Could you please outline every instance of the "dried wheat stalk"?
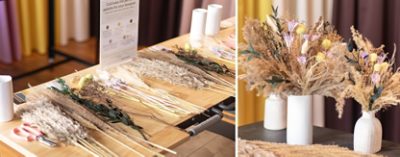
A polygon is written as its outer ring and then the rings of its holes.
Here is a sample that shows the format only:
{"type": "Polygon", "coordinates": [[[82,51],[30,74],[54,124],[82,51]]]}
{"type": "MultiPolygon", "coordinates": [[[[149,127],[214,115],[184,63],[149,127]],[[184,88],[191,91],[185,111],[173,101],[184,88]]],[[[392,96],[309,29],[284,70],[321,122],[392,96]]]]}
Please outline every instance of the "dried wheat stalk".
{"type": "Polygon", "coordinates": [[[350,150],[347,148],[341,147],[334,145],[322,145],[316,144],[304,146],[296,145],[290,145],[279,143],[273,143],[261,141],[251,141],[239,139],[238,150],[238,157],[256,157],[260,156],[267,157],[302,157],[325,156],[329,156],[352,157],[380,157],[380,155],[372,154],[364,155],[366,154],[360,154],[350,150]]]}

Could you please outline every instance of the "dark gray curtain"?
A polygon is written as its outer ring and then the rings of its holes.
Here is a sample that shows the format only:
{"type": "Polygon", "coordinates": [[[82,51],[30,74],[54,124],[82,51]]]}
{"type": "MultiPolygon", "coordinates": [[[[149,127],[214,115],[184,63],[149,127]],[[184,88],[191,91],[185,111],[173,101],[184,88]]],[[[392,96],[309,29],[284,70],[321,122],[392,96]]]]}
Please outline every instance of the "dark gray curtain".
{"type": "Polygon", "coordinates": [[[178,36],[179,32],[179,25],[181,12],[182,0],[140,0],[140,6],[139,33],[139,45],[145,46],[149,46],[166,40],[170,38],[178,36]]]}
{"type": "MultiPolygon", "coordinates": [[[[392,53],[394,48],[393,44],[397,44],[396,61],[396,67],[400,67],[400,0],[334,0],[333,24],[337,27],[338,33],[342,35],[346,41],[351,37],[350,27],[354,25],[363,35],[371,40],[374,46],[385,45],[385,51],[392,53]]],[[[337,113],[335,110],[335,102],[331,99],[326,99],[326,127],[343,130],[349,132],[353,132],[356,120],[361,116],[360,106],[353,100],[347,100],[344,114],[341,120],[337,118],[337,113]]],[[[383,137],[384,139],[400,143],[400,106],[392,107],[378,113],[378,116],[381,121],[383,129],[383,137]]]]}

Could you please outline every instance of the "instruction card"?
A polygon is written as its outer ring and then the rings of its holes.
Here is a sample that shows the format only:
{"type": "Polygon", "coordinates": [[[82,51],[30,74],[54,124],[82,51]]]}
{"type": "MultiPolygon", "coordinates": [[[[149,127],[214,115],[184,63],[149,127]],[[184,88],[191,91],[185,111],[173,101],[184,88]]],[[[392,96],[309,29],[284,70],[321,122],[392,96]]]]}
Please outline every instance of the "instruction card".
{"type": "Polygon", "coordinates": [[[137,52],[138,36],[139,4],[139,0],[101,0],[100,7],[100,40],[99,44],[100,48],[100,66],[102,69],[130,60],[135,57],[137,52]]]}

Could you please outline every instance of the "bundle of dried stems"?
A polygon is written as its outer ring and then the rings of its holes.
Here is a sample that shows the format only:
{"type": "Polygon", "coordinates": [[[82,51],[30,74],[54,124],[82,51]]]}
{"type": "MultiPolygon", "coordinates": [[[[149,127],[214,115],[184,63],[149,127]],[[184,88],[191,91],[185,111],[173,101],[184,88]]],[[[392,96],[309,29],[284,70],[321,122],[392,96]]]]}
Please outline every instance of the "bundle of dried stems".
{"type": "Polygon", "coordinates": [[[383,45],[377,48],[374,47],[369,40],[365,38],[357,31],[352,26],[351,30],[353,34],[353,42],[349,42],[349,50],[345,53],[348,63],[354,67],[351,70],[351,79],[353,83],[347,87],[341,95],[342,99],[339,100],[336,107],[339,113],[340,118],[342,114],[344,105],[344,98],[354,98],[362,107],[362,111],[376,111],[400,103],[400,74],[399,69],[395,70],[392,68],[395,61],[396,48],[394,51],[391,58],[388,58],[388,54],[383,51],[383,45]]]}
{"type": "Polygon", "coordinates": [[[58,107],[52,104],[46,97],[41,97],[33,98],[29,101],[21,107],[18,108],[17,113],[22,117],[22,121],[30,123],[37,126],[53,141],[74,145],[82,148],[90,153],[94,155],[109,156],[117,156],[116,154],[90,136],[88,134],[87,128],[83,126],[78,122],[73,119],[64,112],[58,107]]]}
{"type": "Polygon", "coordinates": [[[329,23],[325,22],[321,19],[308,29],[303,23],[301,23],[295,20],[289,21],[277,18],[277,11],[274,7],[274,14],[267,18],[266,22],[261,22],[257,20],[247,20],[243,30],[244,37],[248,45],[240,54],[239,62],[245,73],[239,78],[247,81],[247,86],[249,90],[257,89],[258,93],[266,96],[273,92],[285,95],[308,95],[317,94],[332,97],[337,99],[341,91],[350,83],[347,79],[351,66],[347,64],[343,54],[347,49],[346,45],[341,42],[341,38],[329,23]]]}
{"type": "Polygon", "coordinates": [[[323,156],[329,156],[352,157],[366,157],[364,156],[373,157],[380,157],[380,155],[372,154],[366,155],[357,153],[348,149],[348,148],[341,147],[334,145],[322,145],[316,144],[304,146],[298,145],[291,145],[280,143],[273,143],[261,141],[253,141],[243,140],[239,139],[238,146],[239,150],[238,151],[238,157],[254,157],[258,156],[269,157],[300,157],[323,156]]]}
{"type": "Polygon", "coordinates": [[[144,82],[133,72],[128,69],[120,67],[114,69],[110,69],[113,75],[111,75],[105,71],[98,71],[94,81],[105,87],[103,91],[109,94],[127,99],[139,102],[153,109],[165,111],[162,113],[167,113],[172,114],[176,116],[185,116],[194,114],[198,114],[205,110],[204,108],[198,106],[179,98],[174,96],[163,90],[150,87],[144,82]]]}
{"type": "Polygon", "coordinates": [[[138,156],[164,156],[157,151],[162,150],[176,155],[176,152],[164,147],[149,141],[145,140],[142,138],[137,137],[127,130],[119,125],[111,124],[104,121],[100,118],[94,113],[63,94],[50,90],[43,90],[37,89],[37,91],[31,91],[34,93],[40,94],[46,97],[54,104],[60,107],[66,113],[81,124],[83,124],[87,127],[91,129],[95,130],[99,132],[106,137],[115,142],[121,145],[131,151],[138,156]],[[127,142],[121,142],[122,139],[127,142]],[[134,146],[132,149],[132,144],[134,146]]]}
{"type": "MultiPolygon", "coordinates": [[[[158,51],[154,50],[145,50],[140,53],[139,54],[139,58],[145,58],[145,59],[161,61],[183,68],[194,74],[195,74],[201,78],[203,78],[208,81],[208,84],[209,88],[207,89],[213,89],[214,91],[218,91],[232,95],[234,92],[234,84],[231,83],[218,74],[211,72],[206,71],[202,69],[191,64],[189,64],[182,60],[177,57],[174,53],[169,50],[168,50],[163,49],[158,51]]],[[[171,72],[166,68],[161,70],[167,71],[162,73],[166,73],[171,72]]],[[[147,67],[141,67],[139,68],[145,69],[149,68],[147,67]]],[[[134,70],[135,69],[127,67],[129,68],[128,69],[134,70]]],[[[151,70],[153,69],[149,69],[147,70],[151,70]]]]}

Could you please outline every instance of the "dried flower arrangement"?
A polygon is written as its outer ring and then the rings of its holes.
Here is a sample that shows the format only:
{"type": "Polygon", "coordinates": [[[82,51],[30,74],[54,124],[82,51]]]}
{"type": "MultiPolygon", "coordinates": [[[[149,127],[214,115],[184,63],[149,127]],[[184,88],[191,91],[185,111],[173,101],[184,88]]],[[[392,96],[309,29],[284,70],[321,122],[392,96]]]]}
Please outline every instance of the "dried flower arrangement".
{"type": "Polygon", "coordinates": [[[391,58],[388,58],[388,54],[383,51],[384,45],[375,48],[368,39],[364,38],[361,34],[352,27],[351,32],[352,30],[354,45],[351,41],[348,46],[348,50],[345,55],[349,64],[353,66],[351,73],[351,79],[353,83],[347,87],[341,95],[342,99],[338,103],[336,107],[340,118],[342,114],[344,105],[344,98],[354,98],[361,106],[363,111],[378,111],[381,109],[386,108],[392,105],[398,105],[400,102],[400,73],[398,69],[395,72],[392,67],[395,61],[395,57],[396,49],[395,49],[391,58]]]}
{"type": "MultiPolygon", "coordinates": [[[[156,49],[151,47],[150,49],[142,51],[139,55],[138,59],[142,58],[150,60],[154,63],[164,63],[168,65],[167,67],[174,67],[176,66],[186,70],[194,75],[190,76],[196,76],[195,80],[206,80],[207,84],[206,89],[212,90],[223,94],[232,95],[234,92],[234,85],[230,82],[225,80],[221,76],[211,73],[193,65],[188,64],[184,61],[180,59],[174,54],[172,50],[169,50],[165,48],[156,49]]],[[[160,67],[160,64],[153,66],[155,67],[142,64],[136,64],[133,68],[130,62],[123,67],[129,70],[129,71],[139,73],[137,74],[142,75],[140,71],[161,71],[157,74],[152,72],[152,76],[146,75],[153,78],[165,78],[162,80],[171,80],[174,82],[179,82],[179,80],[175,81],[173,76],[169,75],[161,75],[166,74],[173,73],[170,68],[160,67]]],[[[182,81],[181,83],[187,86],[191,84],[190,80],[188,81],[182,81]]],[[[132,62],[137,62],[136,60],[132,62]]]]}
{"type": "Polygon", "coordinates": [[[280,93],[284,95],[307,95],[318,94],[335,98],[339,97],[339,92],[343,90],[349,82],[347,78],[351,67],[347,64],[343,54],[347,49],[346,45],[341,43],[341,38],[329,23],[325,22],[321,19],[308,29],[303,23],[301,23],[295,20],[287,21],[277,17],[277,8],[273,8],[274,14],[268,17],[264,23],[257,20],[247,20],[243,30],[244,37],[249,46],[240,53],[239,62],[245,73],[239,78],[247,81],[247,86],[249,90],[257,89],[259,95],[263,95],[267,96],[270,92],[280,93]]]}
{"type": "Polygon", "coordinates": [[[52,81],[54,82],[50,85],[50,89],[70,97],[73,100],[77,102],[81,105],[89,109],[95,113],[103,118],[103,119],[112,123],[122,123],[136,130],[141,134],[144,139],[148,139],[145,135],[141,126],[136,125],[129,115],[121,110],[110,102],[107,104],[98,104],[88,99],[83,98],[66,84],[64,80],[60,79],[56,80],[58,81],[52,81]]]}
{"type": "Polygon", "coordinates": [[[90,153],[94,155],[111,156],[117,156],[116,154],[101,144],[93,138],[89,136],[86,128],[76,121],[70,117],[58,107],[52,104],[48,99],[44,97],[40,97],[28,102],[21,107],[18,108],[17,113],[22,119],[22,121],[38,126],[52,141],[56,141],[58,143],[62,143],[71,144],[82,148],[90,153]]]}
{"type": "Polygon", "coordinates": [[[360,154],[356,152],[352,151],[347,148],[334,145],[324,145],[316,144],[304,146],[300,145],[291,145],[279,143],[275,143],[260,141],[255,141],[245,140],[239,139],[238,146],[239,147],[238,154],[239,157],[251,157],[255,156],[274,157],[302,157],[319,156],[323,155],[324,156],[335,156],[358,157],[363,157],[367,156],[372,157],[379,157],[382,155],[370,154],[366,155],[364,154],[360,154]]]}

